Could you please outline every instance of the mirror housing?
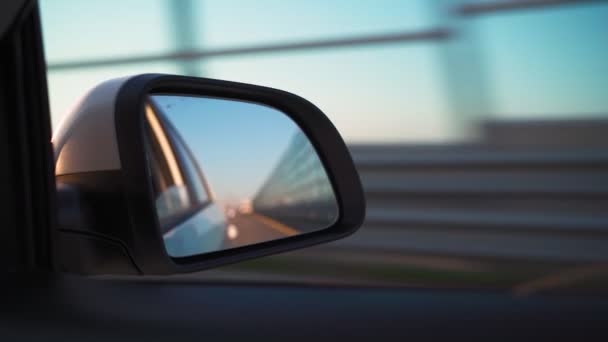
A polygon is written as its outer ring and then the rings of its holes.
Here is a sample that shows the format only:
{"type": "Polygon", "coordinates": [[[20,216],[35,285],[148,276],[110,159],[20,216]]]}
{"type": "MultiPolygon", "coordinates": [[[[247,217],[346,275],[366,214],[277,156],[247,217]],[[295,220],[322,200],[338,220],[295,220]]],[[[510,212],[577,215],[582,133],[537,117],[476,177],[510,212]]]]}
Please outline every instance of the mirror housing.
{"type": "Polygon", "coordinates": [[[365,206],[362,186],[347,147],[331,122],[319,109],[301,97],[275,89],[239,83],[200,78],[155,74],[145,74],[103,82],[89,92],[58,128],[53,137],[56,166],[56,177],[59,195],[60,245],[57,249],[63,271],[88,274],[170,274],[197,271],[226,264],[314,245],[342,238],[352,233],[362,224],[365,214],[365,206]],[[144,106],[148,95],[156,93],[210,97],[255,103],[274,108],[284,113],[298,125],[315,149],[331,183],[337,203],[339,213],[335,223],[328,228],[300,235],[187,257],[173,258],[166,251],[156,214],[148,164],[143,126],[145,113],[144,106]]]}

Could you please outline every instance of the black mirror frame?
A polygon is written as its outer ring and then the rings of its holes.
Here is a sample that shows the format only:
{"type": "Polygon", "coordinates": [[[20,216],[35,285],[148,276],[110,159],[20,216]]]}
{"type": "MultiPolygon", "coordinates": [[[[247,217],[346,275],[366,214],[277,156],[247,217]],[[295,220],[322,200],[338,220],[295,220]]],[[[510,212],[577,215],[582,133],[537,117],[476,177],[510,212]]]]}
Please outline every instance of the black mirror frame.
{"type": "Polygon", "coordinates": [[[358,229],[365,218],[365,202],[361,182],[347,147],[336,129],[327,117],[315,106],[303,98],[284,91],[260,86],[210,79],[158,74],[142,74],[131,78],[119,89],[115,105],[115,122],[119,153],[133,238],[132,255],[143,274],[168,274],[198,271],[222,265],[310,246],[346,237],[358,229]],[[147,96],[154,93],[205,96],[246,101],[263,104],[277,109],[285,113],[301,128],[315,148],[327,172],[333,187],[339,210],[339,216],[335,223],[329,228],[292,237],[188,257],[172,258],[166,253],[155,210],[143,135],[144,104],[147,96]]]}

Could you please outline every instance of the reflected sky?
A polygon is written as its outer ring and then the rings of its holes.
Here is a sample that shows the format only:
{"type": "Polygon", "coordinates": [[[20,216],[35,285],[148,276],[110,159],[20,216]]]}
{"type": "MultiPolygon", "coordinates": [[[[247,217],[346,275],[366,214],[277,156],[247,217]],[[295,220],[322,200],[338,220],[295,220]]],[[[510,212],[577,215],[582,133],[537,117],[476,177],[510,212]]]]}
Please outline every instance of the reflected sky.
{"type": "Polygon", "coordinates": [[[212,190],[220,201],[233,201],[237,203],[244,199],[251,199],[266,180],[275,167],[299,128],[290,118],[276,109],[251,103],[211,98],[162,95],[152,95],[153,99],[182,137],[197,160],[212,190]]]}

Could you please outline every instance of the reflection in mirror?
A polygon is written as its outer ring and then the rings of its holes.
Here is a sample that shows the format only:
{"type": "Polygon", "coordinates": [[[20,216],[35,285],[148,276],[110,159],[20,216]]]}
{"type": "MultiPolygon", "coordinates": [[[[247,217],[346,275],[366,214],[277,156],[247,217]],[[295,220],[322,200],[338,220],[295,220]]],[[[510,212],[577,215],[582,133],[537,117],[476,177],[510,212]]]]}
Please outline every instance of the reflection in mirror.
{"type": "Polygon", "coordinates": [[[145,124],[149,170],[158,218],[167,252],[171,257],[184,257],[259,243],[324,229],[332,225],[338,217],[338,206],[327,174],[315,150],[303,132],[286,114],[267,106],[234,100],[191,96],[161,95],[149,95],[145,108],[145,124]]]}

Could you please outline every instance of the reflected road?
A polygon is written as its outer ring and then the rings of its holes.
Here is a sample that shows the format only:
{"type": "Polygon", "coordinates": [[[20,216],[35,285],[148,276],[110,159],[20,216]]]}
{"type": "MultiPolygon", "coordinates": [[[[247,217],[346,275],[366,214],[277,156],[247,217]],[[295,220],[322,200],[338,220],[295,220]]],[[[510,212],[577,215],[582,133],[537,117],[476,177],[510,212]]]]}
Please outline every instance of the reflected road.
{"type": "Polygon", "coordinates": [[[300,234],[300,231],[266,216],[255,213],[250,214],[240,214],[228,221],[227,235],[224,242],[223,249],[238,247],[287,237],[300,234]]]}

